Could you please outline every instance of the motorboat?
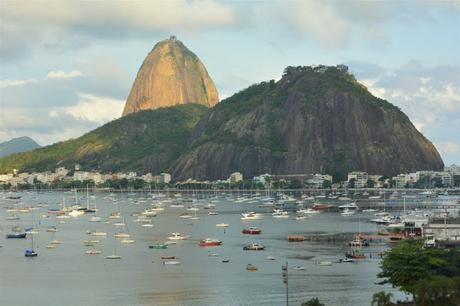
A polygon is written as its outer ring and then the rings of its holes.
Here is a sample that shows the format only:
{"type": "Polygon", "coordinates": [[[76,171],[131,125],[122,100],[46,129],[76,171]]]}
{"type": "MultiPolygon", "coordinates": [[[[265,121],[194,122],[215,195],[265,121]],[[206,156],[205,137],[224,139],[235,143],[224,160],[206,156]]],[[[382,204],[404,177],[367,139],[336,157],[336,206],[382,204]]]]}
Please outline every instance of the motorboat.
{"type": "Polygon", "coordinates": [[[355,210],[347,209],[346,209],[342,211],[341,214],[343,216],[351,216],[355,214],[355,210]]]}
{"type": "Polygon", "coordinates": [[[178,261],[174,260],[166,260],[168,261],[164,261],[163,264],[164,265],[178,265],[182,264],[178,261]]]}
{"type": "Polygon", "coordinates": [[[211,211],[207,213],[209,214],[207,215],[218,215],[218,212],[213,211],[211,211]]]}
{"type": "Polygon", "coordinates": [[[119,232],[117,234],[116,232],[113,236],[116,238],[129,238],[130,236],[130,234],[129,233],[119,232]]]}
{"type": "Polygon", "coordinates": [[[261,234],[262,230],[256,227],[248,227],[250,228],[246,228],[242,230],[242,234],[246,234],[255,235],[261,234]]]}
{"type": "Polygon", "coordinates": [[[26,249],[25,252],[24,256],[27,257],[37,257],[38,255],[39,254],[32,249],[26,249]]]}
{"type": "Polygon", "coordinates": [[[108,259],[121,259],[121,256],[119,255],[114,255],[116,254],[112,255],[109,255],[104,258],[108,259]]]}
{"type": "Polygon", "coordinates": [[[98,236],[103,237],[107,236],[107,232],[100,232],[94,231],[96,232],[90,232],[91,236],[98,236]]]}
{"type": "Polygon", "coordinates": [[[205,209],[213,209],[217,206],[215,204],[209,203],[205,205],[202,207],[205,209]]]}
{"type": "Polygon", "coordinates": [[[22,239],[26,238],[27,234],[28,233],[22,232],[11,232],[13,233],[8,233],[6,236],[7,239],[22,239]]]}
{"type": "Polygon", "coordinates": [[[258,268],[255,266],[251,264],[249,264],[246,266],[246,270],[252,272],[258,271],[258,268]]]}
{"type": "Polygon", "coordinates": [[[389,215],[387,215],[380,218],[371,219],[370,222],[373,222],[377,224],[381,224],[388,225],[394,222],[394,218],[389,215]]]}
{"type": "Polygon", "coordinates": [[[339,206],[339,209],[344,210],[357,210],[358,208],[358,207],[355,202],[350,203],[344,204],[339,206]]]}
{"type": "Polygon", "coordinates": [[[208,238],[200,240],[199,245],[199,246],[203,247],[212,246],[218,246],[222,245],[222,241],[221,241],[217,239],[208,238]]]}
{"type": "Polygon", "coordinates": [[[84,241],[83,242],[84,246],[93,246],[101,242],[98,240],[86,240],[84,241]]]}
{"type": "Polygon", "coordinates": [[[146,209],[145,211],[141,213],[143,216],[150,217],[155,217],[157,216],[157,212],[152,210],[146,209]]]}
{"type": "Polygon", "coordinates": [[[253,212],[245,212],[240,215],[242,216],[241,219],[244,220],[258,220],[262,218],[263,216],[262,214],[253,212]]]}
{"type": "Polygon", "coordinates": [[[158,243],[157,244],[151,245],[149,245],[149,248],[152,249],[166,249],[168,248],[168,244],[164,244],[158,243]]]}
{"type": "Polygon", "coordinates": [[[269,256],[265,258],[268,260],[272,260],[270,261],[276,260],[276,258],[272,256],[269,256]]]}
{"type": "Polygon", "coordinates": [[[332,266],[332,262],[330,261],[321,261],[317,263],[319,264],[317,265],[322,266],[332,266]]]}
{"type": "Polygon", "coordinates": [[[248,245],[247,245],[243,247],[243,250],[258,251],[260,251],[265,250],[265,246],[257,243],[253,243],[248,245]]]}
{"type": "Polygon", "coordinates": [[[287,218],[289,217],[289,213],[286,211],[279,209],[274,209],[273,213],[272,214],[273,217],[276,218],[287,218]]]}
{"type": "Polygon", "coordinates": [[[97,255],[101,254],[101,251],[99,250],[89,250],[85,251],[85,254],[90,255],[97,255]]]}
{"type": "Polygon", "coordinates": [[[356,237],[356,238],[348,243],[349,246],[354,247],[365,247],[369,246],[369,242],[366,240],[360,237],[356,237]]]}
{"type": "Polygon", "coordinates": [[[168,240],[184,240],[188,238],[189,238],[189,236],[181,233],[171,233],[171,236],[167,237],[168,240]]]}
{"type": "Polygon", "coordinates": [[[135,240],[131,239],[125,239],[127,238],[120,240],[120,243],[127,244],[132,244],[136,241],[135,240]]]}
{"type": "Polygon", "coordinates": [[[306,208],[308,209],[300,209],[296,212],[299,214],[309,215],[312,214],[317,214],[321,212],[320,210],[315,210],[311,208],[306,208]]]}
{"type": "Polygon", "coordinates": [[[317,203],[314,203],[312,207],[313,210],[318,211],[326,211],[334,208],[334,206],[333,205],[317,203]]]}
{"type": "Polygon", "coordinates": [[[69,214],[69,216],[74,217],[72,218],[76,218],[84,215],[85,213],[85,211],[81,210],[74,210],[76,209],[72,210],[69,214]]]}
{"type": "Polygon", "coordinates": [[[219,223],[214,226],[224,228],[229,227],[229,224],[227,223],[219,223]]]}
{"type": "Polygon", "coordinates": [[[295,266],[294,265],[293,270],[299,271],[303,271],[306,270],[305,266],[295,266]]]}

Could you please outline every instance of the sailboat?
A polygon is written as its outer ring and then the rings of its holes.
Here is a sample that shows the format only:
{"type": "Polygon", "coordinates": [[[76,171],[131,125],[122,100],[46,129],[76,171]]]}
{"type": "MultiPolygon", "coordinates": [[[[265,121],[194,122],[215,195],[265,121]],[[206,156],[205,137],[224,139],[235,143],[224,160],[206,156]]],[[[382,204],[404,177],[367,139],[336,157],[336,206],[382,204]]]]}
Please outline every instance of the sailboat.
{"type": "Polygon", "coordinates": [[[112,255],[108,255],[104,258],[109,259],[121,259],[121,256],[117,254],[117,239],[113,239],[115,240],[114,243],[114,252],[112,255]]]}
{"type": "Polygon", "coordinates": [[[95,208],[93,209],[90,208],[89,201],[89,188],[87,184],[86,189],[86,201],[87,203],[86,208],[81,208],[80,210],[84,211],[86,213],[96,213],[97,210],[95,208]]]}
{"type": "Polygon", "coordinates": [[[89,222],[100,222],[101,220],[102,219],[98,216],[97,215],[97,211],[98,211],[97,209],[96,198],[94,202],[94,207],[95,215],[91,217],[88,221],[89,222]]]}
{"type": "Polygon", "coordinates": [[[33,239],[33,235],[29,235],[31,236],[31,247],[30,249],[26,249],[25,252],[24,256],[27,257],[37,257],[38,255],[39,254],[35,251],[34,250],[33,239]]]}

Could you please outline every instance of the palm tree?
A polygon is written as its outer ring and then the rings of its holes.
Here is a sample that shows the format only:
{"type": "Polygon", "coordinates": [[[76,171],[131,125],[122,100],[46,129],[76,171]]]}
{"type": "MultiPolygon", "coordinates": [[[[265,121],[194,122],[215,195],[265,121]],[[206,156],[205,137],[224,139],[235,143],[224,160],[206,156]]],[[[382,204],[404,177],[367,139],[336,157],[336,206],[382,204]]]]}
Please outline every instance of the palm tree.
{"type": "Polygon", "coordinates": [[[387,306],[394,305],[391,301],[392,296],[394,296],[390,293],[386,293],[385,291],[381,291],[379,292],[374,294],[373,297],[371,306],[387,306]]]}

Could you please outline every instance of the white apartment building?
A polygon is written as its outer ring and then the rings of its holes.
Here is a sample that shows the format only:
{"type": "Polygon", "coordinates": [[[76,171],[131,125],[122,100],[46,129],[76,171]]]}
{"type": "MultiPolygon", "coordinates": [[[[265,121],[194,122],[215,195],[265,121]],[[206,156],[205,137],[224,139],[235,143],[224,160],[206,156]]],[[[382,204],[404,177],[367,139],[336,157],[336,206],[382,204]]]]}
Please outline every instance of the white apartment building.
{"type": "Polygon", "coordinates": [[[369,178],[369,176],[367,172],[361,172],[356,171],[348,173],[348,182],[353,179],[355,180],[354,185],[355,188],[364,188],[369,178]]]}

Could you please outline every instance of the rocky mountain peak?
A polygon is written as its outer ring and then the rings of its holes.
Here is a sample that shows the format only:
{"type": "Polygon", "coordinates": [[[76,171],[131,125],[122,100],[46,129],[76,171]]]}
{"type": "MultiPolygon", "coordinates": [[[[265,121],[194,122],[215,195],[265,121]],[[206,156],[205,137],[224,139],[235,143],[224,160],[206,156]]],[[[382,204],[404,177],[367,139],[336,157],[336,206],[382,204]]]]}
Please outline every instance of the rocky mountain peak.
{"type": "Polygon", "coordinates": [[[154,109],[181,104],[195,103],[211,107],[218,103],[219,99],[217,90],[214,83],[200,59],[179,40],[174,36],[157,43],[145,59],[137,75],[129,95],[123,112],[123,116],[139,111],[149,109],[154,109]]]}

